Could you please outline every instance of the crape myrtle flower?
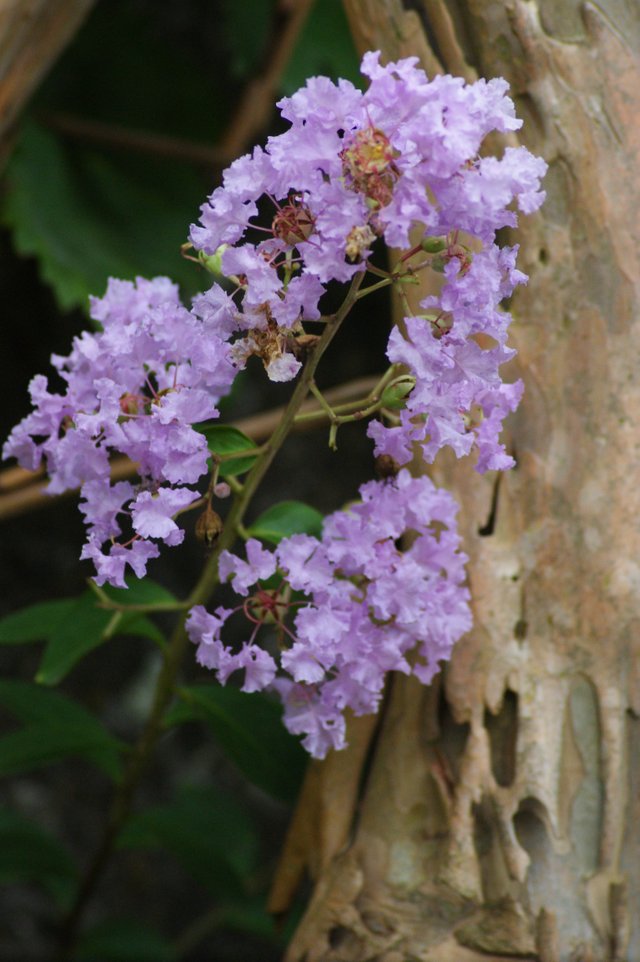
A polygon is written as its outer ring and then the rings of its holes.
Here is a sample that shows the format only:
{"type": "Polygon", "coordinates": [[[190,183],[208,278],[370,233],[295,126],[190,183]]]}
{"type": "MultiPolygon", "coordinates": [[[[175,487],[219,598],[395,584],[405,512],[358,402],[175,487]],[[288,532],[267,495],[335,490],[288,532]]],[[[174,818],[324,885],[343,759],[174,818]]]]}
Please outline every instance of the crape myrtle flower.
{"type": "Polygon", "coordinates": [[[413,478],[405,468],[395,478],[367,483],[360,488],[361,501],[326,517],[321,540],[303,533],[283,539],[273,552],[252,538],[246,544],[246,560],[224,551],[220,559],[219,574],[245,599],[238,609],[218,609],[211,615],[200,605],[191,610],[186,628],[197,649],[197,662],[214,670],[223,685],[234,671],[243,671],[243,691],[274,690],[283,699],[285,725],[292,733],[304,735],[303,744],[314,757],[324,757],[328,750],[345,746],[345,709],[360,715],[377,711],[387,672],[394,670],[414,675],[425,684],[438,672],[440,660],[449,658],[453,645],[471,626],[469,594],[464,582],[466,556],[461,552],[455,519],[457,507],[450,493],[437,489],[428,477],[413,478]],[[235,653],[220,637],[226,621],[234,612],[243,611],[250,629],[247,639],[235,653]],[[278,645],[261,645],[269,623],[276,632],[278,645]],[[277,589],[271,586],[278,571],[283,579],[277,589]]]}
{"type": "MultiPolygon", "coordinates": [[[[239,278],[241,324],[249,331],[244,354],[256,353],[256,330],[281,328],[296,332],[296,321],[318,318],[319,301],[329,281],[346,281],[364,268],[375,239],[381,236],[390,247],[405,248],[440,237],[442,252],[432,264],[444,274],[441,291],[423,300],[424,316],[404,318],[405,337],[395,327],[389,340],[388,359],[408,365],[418,382],[397,425],[370,424],[376,455],[387,454],[406,464],[417,442],[430,462],[444,445],[460,456],[477,450],[477,470],[504,469],[513,463],[498,440],[504,416],[518,404],[522,386],[504,385],[498,370],[515,352],[505,344],[510,315],[497,307],[527,277],[515,268],[516,248],[498,248],[495,231],[518,223],[514,207],[527,214],[537,210],[545,196],[538,187],[547,165],[523,147],[508,147],[501,158],[479,156],[482,141],[491,132],[509,133],[520,127],[503,78],[466,84],[461,78],[439,76],[429,81],[414,57],[381,66],[379,53],[365,53],[361,67],[370,84],[364,93],[346,81],[315,77],[278,105],[290,128],[232,164],[201,210],[200,224],[191,227],[194,246],[211,255],[223,245],[222,269],[239,278]],[[271,209],[271,227],[257,225],[259,209],[271,209]]],[[[292,355],[282,357],[272,334],[273,362],[262,352],[270,376],[280,381],[295,377],[299,366],[292,355]]]]}
{"type": "Polygon", "coordinates": [[[442,282],[421,303],[421,312],[391,330],[387,352],[391,362],[405,365],[415,383],[398,415],[368,425],[376,454],[406,465],[417,445],[430,462],[444,445],[460,456],[476,451],[478,471],[507,468],[513,462],[499,441],[503,418],[517,406],[523,385],[503,383],[499,369],[515,353],[506,343],[510,316],[498,306],[526,277],[515,266],[517,248],[498,248],[495,231],[516,224],[516,209],[531,214],[544,199],[538,185],[547,165],[522,147],[508,148],[500,158],[479,156],[484,137],[492,131],[508,133],[521,127],[503,79],[469,83],[446,75],[429,81],[414,57],[381,66],[379,53],[367,53],[361,67],[370,84],[364,93],[347,81],[316,77],[278,105],[290,128],[232,164],[202,209],[200,224],[191,227],[191,241],[203,257],[218,260],[232,287],[216,284],[185,309],[169,279],[110,281],[105,297],[91,300],[91,314],[103,329],[75,338],[70,356],[51,359],[66,387],[57,393],[41,375],[30,383],[34,410],[12,432],[3,451],[31,470],[45,460],[51,494],[79,486],[89,535],[82,556],[95,561],[98,583],[123,584],[127,564],[140,576],[161,542],[174,546],[184,535],[174,517],[198,497],[193,487],[208,470],[207,440],[194,426],[218,416],[216,404],[251,355],[260,357],[272,381],[295,379],[305,357],[306,322],[322,320],[320,303],[329,282],[346,282],[367,269],[367,260],[377,239],[406,251],[400,263],[439,272],[442,282]],[[139,483],[110,483],[109,458],[114,452],[126,455],[138,465],[139,483]]]}
{"type": "Polygon", "coordinates": [[[4,456],[16,456],[22,465],[34,469],[45,459],[51,494],[80,487],[82,509],[88,528],[88,539],[81,556],[93,560],[97,573],[96,582],[124,586],[124,571],[128,564],[139,577],[145,574],[147,561],[159,554],[158,540],[175,546],[185,535],[172,518],[199,496],[190,486],[209,470],[207,440],[192,425],[217,417],[216,400],[228,391],[237,370],[230,357],[231,347],[214,326],[181,306],[176,286],[165,278],[132,282],[111,280],[104,298],[91,300],[91,316],[102,325],[102,330],[75,338],[70,356],[51,359],[66,387],[62,393],[50,392],[44,376],[33,378],[31,392],[35,410],[14,429],[5,445],[4,456]],[[136,486],[126,481],[110,484],[109,455],[116,452],[127,456],[138,465],[140,481],[136,486]]]}

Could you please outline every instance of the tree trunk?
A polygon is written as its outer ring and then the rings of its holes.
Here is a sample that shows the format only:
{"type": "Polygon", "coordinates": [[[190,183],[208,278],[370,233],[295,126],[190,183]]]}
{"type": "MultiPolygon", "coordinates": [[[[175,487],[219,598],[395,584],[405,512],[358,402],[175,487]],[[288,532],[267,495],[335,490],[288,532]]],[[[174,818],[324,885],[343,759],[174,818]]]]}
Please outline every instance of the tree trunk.
{"type": "Polygon", "coordinates": [[[311,768],[273,892],[273,909],[284,910],[304,869],[314,883],[310,904],[288,951],[287,962],[462,962],[530,958],[549,962],[640,961],[640,679],[638,645],[640,579],[638,470],[640,427],[638,226],[640,222],[640,8],[631,0],[579,4],[574,0],[413,0],[407,12],[399,0],[344,0],[358,47],[382,49],[385,59],[417,53],[431,74],[435,66],[467,76],[506,76],[519,113],[524,120],[523,141],[551,165],[546,181],[548,199],[540,214],[520,220],[521,265],[532,280],[512,298],[515,347],[527,391],[511,427],[511,445],[518,467],[504,476],[480,478],[466,463],[439,462],[433,475],[460,499],[476,625],[430,690],[397,676],[378,722],[359,718],[349,750],[311,768]]]}

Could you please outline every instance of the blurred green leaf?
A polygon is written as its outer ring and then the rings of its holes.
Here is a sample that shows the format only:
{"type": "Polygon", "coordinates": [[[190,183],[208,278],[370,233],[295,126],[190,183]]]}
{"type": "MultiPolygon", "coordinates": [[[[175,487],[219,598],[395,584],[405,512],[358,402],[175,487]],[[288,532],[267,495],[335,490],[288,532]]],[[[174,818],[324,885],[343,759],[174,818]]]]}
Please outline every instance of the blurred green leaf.
{"type": "MultiPolygon", "coordinates": [[[[248,450],[256,447],[255,442],[235,427],[213,423],[196,425],[197,430],[206,437],[209,450],[213,453],[219,455],[225,455],[248,450]]],[[[248,456],[223,462],[220,466],[219,473],[221,477],[240,474],[250,470],[256,457],[248,456]]]]}
{"type": "Polygon", "coordinates": [[[211,788],[184,788],[174,802],[138,813],[129,820],[119,837],[118,844],[120,848],[167,849],[190,874],[213,893],[228,898],[241,897],[244,892],[243,880],[253,869],[256,861],[257,839],[253,823],[243,810],[231,800],[211,788]]]}
{"type": "Polygon", "coordinates": [[[285,94],[290,95],[306,83],[307,78],[316,75],[325,75],[335,80],[342,78],[349,80],[359,87],[363,87],[363,79],[359,70],[359,60],[348,24],[342,0],[317,0],[313,7],[282,78],[281,88],[285,94]]]}
{"type": "Polygon", "coordinates": [[[186,240],[189,222],[194,220],[204,190],[195,172],[175,161],[150,162],[138,156],[107,156],[89,148],[67,144],[50,131],[32,122],[26,124],[6,171],[7,186],[0,208],[0,221],[12,230],[14,246],[20,254],[36,256],[44,280],[52,286],[61,308],[87,307],[89,294],[103,295],[109,276],[132,279],[138,276],[169,275],[192,294],[207,284],[204,274],[180,256],[180,245],[186,240]]]}
{"type": "Polygon", "coordinates": [[[13,613],[0,619],[0,644],[19,644],[43,640],[54,630],[56,625],[68,616],[75,604],[75,599],[64,599],[60,600],[40,603],[13,613]]]}
{"type": "Polygon", "coordinates": [[[265,52],[275,8],[274,0],[243,0],[242,4],[234,0],[223,0],[223,15],[222,25],[227,46],[231,55],[231,71],[239,78],[244,79],[258,69],[265,52]]]}
{"type": "Polygon", "coordinates": [[[22,729],[0,738],[0,775],[8,775],[35,769],[69,756],[80,756],[93,763],[115,780],[120,774],[120,754],[124,744],[109,734],[98,719],[79,705],[61,694],[30,683],[11,680],[0,680],[0,703],[8,712],[25,725],[22,729]]]}
{"type": "Polygon", "coordinates": [[[0,883],[14,883],[20,881],[34,881],[45,887],[61,906],[66,907],[72,897],[77,881],[77,873],[71,857],[59,842],[35,824],[18,814],[5,809],[0,809],[0,883]]]}
{"type": "Polygon", "coordinates": [[[175,955],[169,943],[157,932],[132,919],[111,919],[94,926],[82,937],[74,955],[74,962],[129,962],[172,962],[175,955]]]}
{"type": "MultiPolygon", "coordinates": [[[[214,171],[202,173],[190,158],[190,141],[205,146],[214,144],[233,106],[233,98],[221,95],[220,84],[228,74],[227,57],[211,58],[209,43],[194,43],[191,23],[177,5],[171,29],[162,28],[162,17],[151,17],[149,7],[120,0],[96,4],[88,19],[35,96],[33,109],[39,123],[27,123],[7,169],[0,218],[13,232],[17,251],[37,257],[43,278],[51,284],[62,307],[86,306],[88,294],[102,295],[109,275],[123,277],[170,275],[190,295],[210,284],[205,273],[180,257],[180,247],[206,195],[214,185],[214,171]],[[157,134],[185,142],[183,155],[164,156],[152,138],[157,134]],[[94,122],[113,126],[111,141],[94,148],[89,146],[94,122]],[[59,113],[73,119],[78,136],[59,136],[51,131],[59,113]],[[143,152],[124,146],[129,133],[148,146],[143,152]]],[[[204,31],[211,35],[221,14],[202,6],[198,9],[204,31]]]]}
{"type": "Polygon", "coordinates": [[[246,693],[234,688],[211,684],[193,686],[179,690],[181,702],[174,706],[167,719],[169,725],[195,720],[203,721],[210,727],[220,747],[250,781],[274,797],[290,803],[296,798],[308,757],[297,740],[287,732],[282,723],[282,709],[275,700],[262,693],[246,693]]]}
{"type": "Polygon", "coordinates": [[[127,581],[127,588],[117,588],[107,585],[102,588],[106,594],[115,602],[121,605],[167,603],[172,603],[176,601],[175,595],[163,586],[147,577],[140,579],[131,576],[127,581]]]}
{"type": "MultiPolygon", "coordinates": [[[[57,684],[83,656],[110,638],[125,634],[142,636],[161,644],[164,640],[162,633],[147,616],[134,612],[117,613],[100,607],[98,597],[90,589],[76,599],[66,599],[38,604],[0,619],[0,644],[19,644],[41,640],[48,641],[36,677],[40,683],[50,685],[57,684]]],[[[129,589],[117,589],[107,586],[105,591],[114,602],[131,605],[175,602],[175,597],[169,591],[149,579],[131,579],[129,589]]]]}
{"type": "Polygon", "coordinates": [[[264,899],[253,899],[245,898],[243,901],[227,905],[221,916],[220,928],[236,930],[242,932],[246,932],[259,937],[276,941],[282,939],[278,935],[273,917],[267,912],[264,899]]]}
{"type": "Polygon", "coordinates": [[[322,532],[323,515],[315,509],[301,502],[292,500],[281,502],[269,508],[249,527],[248,532],[253,536],[277,544],[283,538],[299,533],[303,533],[320,537],[322,532]]]}
{"type": "MultiPolygon", "coordinates": [[[[77,599],[65,600],[62,616],[55,618],[46,634],[47,644],[36,677],[41,684],[54,685],[63,679],[80,659],[104,642],[114,637],[125,634],[140,635],[161,644],[164,639],[161,632],[149,618],[139,613],[120,613],[100,607],[99,600],[93,591],[88,590],[77,599]]],[[[116,602],[128,605],[162,603],[176,600],[172,594],[149,579],[131,579],[128,589],[106,588],[106,593],[116,602]]],[[[0,622],[0,638],[2,635],[2,626],[0,622]]]]}
{"type": "Polygon", "coordinates": [[[62,618],[48,635],[48,642],[42,657],[36,677],[39,684],[54,685],[64,678],[75,664],[87,653],[100,645],[105,639],[105,633],[114,613],[98,608],[96,594],[87,590],[75,603],[64,618],[62,618]]]}
{"type": "MultiPolygon", "coordinates": [[[[47,114],[58,109],[136,129],[156,131],[164,135],[194,138],[206,130],[206,142],[213,142],[224,121],[222,110],[230,108],[219,95],[218,79],[226,74],[227,62],[212,61],[209,43],[198,43],[203,27],[216,26],[221,16],[216,4],[204,3],[172,5],[175,9],[156,15],[152,5],[122,0],[96,3],[83,27],[58,61],[37,94],[35,102],[39,113],[47,114]]],[[[153,155],[148,155],[148,165],[154,162],[153,155]]]]}

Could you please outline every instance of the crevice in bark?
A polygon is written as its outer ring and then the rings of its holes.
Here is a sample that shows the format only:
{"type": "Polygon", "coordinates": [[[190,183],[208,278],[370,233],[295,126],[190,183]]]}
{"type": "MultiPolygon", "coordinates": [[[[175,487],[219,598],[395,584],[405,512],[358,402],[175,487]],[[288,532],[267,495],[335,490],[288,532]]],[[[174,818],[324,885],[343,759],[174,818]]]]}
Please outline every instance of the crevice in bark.
{"type": "Polygon", "coordinates": [[[357,786],[356,803],[354,809],[350,833],[350,837],[354,837],[357,831],[358,823],[362,802],[366,794],[370,776],[374,765],[381,732],[385,723],[385,719],[394,683],[394,676],[390,673],[386,683],[380,708],[376,717],[376,722],[363,761],[357,786]]]}
{"type": "Polygon", "coordinates": [[[496,715],[485,709],[484,724],[489,736],[491,767],[495,780],[499,786],[507,787],[513,784],[516,773],[517,758],[516,753],[518,730],[518,697],[516,693],[507,688],[504,695],[502,706],[496,715]]]}
{"type": "Polygon", "coordinates": [[[404,11],[414,11],[417,15],[429,45],[433,53],[439,62],[444,65],[446,61],[441,50],[436,31],[434,30],[425,10],[424,0],[401,0],[404,11]]]}
{"type": "MultiPolygon", "coordinates": [[[[445,5],[455,27],[456,38],[466,62],[480,75],[482,74],[482,65],[480,48],[474,38],[474,19],[469,10],[467,0],[449,0],[445,5]]],[[[451,64],[445,64],[446,69],[453,70],[451,64]]],[[[424,0],[425,4],[430,0],[424,0]]],[[[443,0],[438,1],[443,4],[443,0]]]]}
{"type": "Polygon", "coordinates": [[[486,523],[478,528],[478,534],[482,537],[492,536],[494,533],[497,515],[499,490],[502,474],[497,474],[493,485],[491,502],[489,514],[486,523]]]}
{"type": "Polygon", "coordinates": [[[444,684],[441,684],[438,701],[438,751],[452,785],[460,779],[460,766],[470,733],[470,726],[468,722],[459,723],[455,720],[445,694],[444,684]]]}

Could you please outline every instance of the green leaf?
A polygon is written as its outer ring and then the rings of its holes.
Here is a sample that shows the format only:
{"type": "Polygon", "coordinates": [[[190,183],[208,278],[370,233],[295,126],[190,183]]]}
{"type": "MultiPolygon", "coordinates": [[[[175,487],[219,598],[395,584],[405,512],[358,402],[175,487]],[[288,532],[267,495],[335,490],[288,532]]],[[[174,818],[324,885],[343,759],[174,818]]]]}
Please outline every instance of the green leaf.
{"type": "MultiPolygon", "coordinates": [[[[255,442],[242,432],[231,426],[212,423],[214,424],[202,424],[196,427],[206,438],[209,449],[213,454],[224,455],[245,451],[256,447],[255,442]]],[[[242,474],[252,467],[256,456],[248,456],[223,462],[220,466],[220,477],[242,474]]]]}
{"type": "Polygon", "coordinates": [[[322,0],[314,5],[283,75],[281,86],[284,93],[289,95],[305,84],[308,77],[319,74],[326,75],[335,80],[342,78],[350,80],[357,86],[363,87],[363,79],[359,70],[359,59],[357,54],[341,0],[322,0]]]}
{"type": "Polygon", "coordinates": [[[35,824],[18,814],[5,809],[0,809],[0,883],[14,883],[20,881],[34,881],[44,886],[62,907],[66,907],[71,900],[77,881],[77,873],[71,857],[59,842],[35,824]]]}
{"type": "Polygon", "coordinates": [[[40,603],[11,614],[0,619],[0,644],[20,644],[43,640],[48,636],[58,623],[68,616],[75,603],[74,599],[64,599],[60,600],[40,603]]]}
{"type": "Polygon", "coordinates": [[[48,130],[32,122],[26,122],[5,174],[9,188],[4,192],[0,212],[0,221],[12,230],[14,247],[20,254],[36,256],[43,279],[52,286],[61,308],[87,307],[89,294],[103,294],[110,275],[132,280],[139,275],[169,274],[193,294],[204,284],[203,274],[180,256],[180,246],[186,238],[188,224],[201,199],[202,187],[196,172],[176,162],[151,162],[138,156],[106,155],[73,142],[68,144],[48,130]]]}
{"type": "MultiPolygon", "coordinates": [[[[93,591],[88,590],[75,601],[65,601],[66,609],[50,628],[46,635],[47,643],[36,677],[41,684],[54,685],[61,681],[84,656],[111,638],[125,634],[140,635],[161,644],[164,639],[162,633],[149,618],[137,612],[119,613],[99,607],[99,600],[93,591]]],[[[149,579],[132,579],[127,589],[106,588],[106,594],[116,602],[129,605],[161,603],[175,601],[175,597],[165,589],[149,579]]]]}
{"type": "Polygon", "coordinates": [[[175,957],[172,947],[158,932],[143,925],[138,921],[133,919],[110,919],[95,926],[82,937],[74,955],[74,962],[144,962],[172,962],[175,957]]]}
{"type": "Polygon", "coordinates": [[[175,595],[163,586],[146,577],[142,579],[132,577],[127,582],[127,588],[116,588],[105,584],[103,589],[110,599],[119,604],[125,605],[140,604],[172,603],[176,601],[175,595]]]}
{"type": "Polygon", "coordinates": [[[96,595],[87,590],[75,603],[66,616],[62,618],[48,635],[48,642],[42,657],[36,677],[41,684],[54,685],[64,678],[75,664],[87,653],[100,645],[105,639],[105,634],[114,613],[98,608],[96,595]]]}
{"type": "Polygon", "coordinates": [[[101,722],[79,705],[57,692],[53,692],[31,683],[9,680],[0,680],[0,704],[26,727],[0,738],[0,775],[8,775],[35,769],[73,755],[78,755],[95,764],[113,779],[118,778],[121,770],[120,753],[124,745],[106,731],[101,722]]]}
{"type": "Polygon", "coordinates": [[[266,510],[248,529],[252,536],[277,544],[283,538],[298,533],[303,533],[319,537],[322,532],[323,516],[319,511],[299,501],[283,501],[266,510]]]}
{"type": "Polygon", "coordinates": [[[257,838],[253,824],[244,811],[230,799],[210,788],[185,788],[174,802],[141,812],[130,819],[119,837],[118,844],[120,848],[167,849],[189,873],[214,894],[232,898],[242,896],[244,889],[243,879],[256,867],[257,838]]]}
{"type": "Polygon", "coordinates": [[[261,938],[277,943],[282,941],[282,936],[277,932],[273,917],[267,912],[264,898],[246,898],[241,902],[236,902],[225,906],[224,911],[221,915],[220,928],[233,930],[254,935],[261,938]]]}
{"type": "Polygon", "coordinates": [[[282,723],[282,710],[277,701],[262,693],[246,693],[234,688],[211,684],[193,686],[179,690],[181,702],[174,707],[167,718],[169,725],[195,720],[204,721],[211,729],[220,747],[250,781],[274,797],[290,803],[296,798],[308,757],[297,740],[287,732],[282,723]]]}
{"type": "Polygon", "coordinates": [[[229,51],[231,59],[230,67],[233,74],[242,79],[252,74],[259,66],[267,45],[274,8],[274,0],[243,0],[242,4],[234,0],[223,0],[222,28],[225,38],[225,46],[229,51]]]}

